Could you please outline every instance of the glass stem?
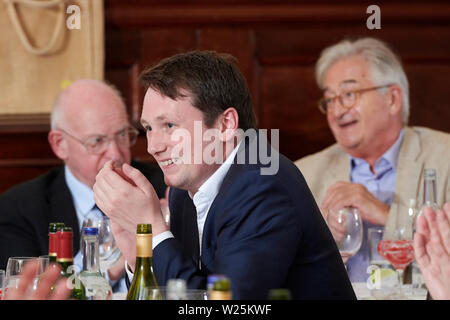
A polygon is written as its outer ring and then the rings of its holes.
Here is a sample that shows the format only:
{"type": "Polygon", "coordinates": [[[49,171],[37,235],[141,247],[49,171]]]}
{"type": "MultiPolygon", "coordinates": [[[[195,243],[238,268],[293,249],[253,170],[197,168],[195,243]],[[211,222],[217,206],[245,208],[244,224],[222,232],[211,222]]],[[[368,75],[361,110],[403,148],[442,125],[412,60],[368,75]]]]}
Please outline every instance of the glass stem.
{"type": "Polygon", "coordinates": [[[396,269],[397,274],[398,278],[398,282],[399,286],[398,289],[398,293],[401,294],[403,293],[403,274],[404,270],[402,269],[396,269]]]}

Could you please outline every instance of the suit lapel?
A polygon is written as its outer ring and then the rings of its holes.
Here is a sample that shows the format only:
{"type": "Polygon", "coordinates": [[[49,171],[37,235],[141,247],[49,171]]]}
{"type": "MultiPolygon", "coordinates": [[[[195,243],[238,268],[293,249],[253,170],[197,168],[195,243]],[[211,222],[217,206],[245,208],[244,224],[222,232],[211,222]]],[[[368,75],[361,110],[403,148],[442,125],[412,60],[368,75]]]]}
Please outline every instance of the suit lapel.
{"type": "Polygon", "coordinates": [[[64,167],[62,167],[56,178],[48,190],[47,198],[49,203],[48,222],[64,222],[66,226],[73,228],[73,250],[74,256],[79,251],[80,245],[80,234],[79,225],[71,194],[66,184],[65,180],[64,167]]]}
{"type": "MultiPolygon", "coordinates": [[[[406,201],[411,198],[417,199],[419,195],[417,193],[420,188],[420,180],[424,164],[420,157],[421,151],[422,149],[419,136],[410,128],[406,127],[397,165],[397,175],[396,179],[399,183],[395,187],[395,193],[397,194],[406,201]]],[[[407,203],[402,205],[408,205],[407,203]]]]}
{"type": "Polygon", "coordinates": [[[397,169],[394,201],[391,207],[385,230],[385,235],[392,236],[397,221],[398,219],[400,224],[409,225],[407,213],[407,210],[409,206],[409,199],[415,199],[419,200],[419,194],[421,177],[424,165],[423,158],[420,156],[422,149],[420,138],[416,132],[410,128],[406,126],[403,140],[400,151],[396,169],[397,169]]]}
{"type": "Polygon", "coordinates": [[[327,170],[321,174],[328,176],[322,180],[324,184],[315,188],[317,195],[315,195],[316,199],[318,205],[321,206],[327,190],[334,184],[339,181],[351,182],[350,169],[350,161],[348,155],[337,145],[330,159],[328,166],[329,165],[330,170],[327,170]]]}

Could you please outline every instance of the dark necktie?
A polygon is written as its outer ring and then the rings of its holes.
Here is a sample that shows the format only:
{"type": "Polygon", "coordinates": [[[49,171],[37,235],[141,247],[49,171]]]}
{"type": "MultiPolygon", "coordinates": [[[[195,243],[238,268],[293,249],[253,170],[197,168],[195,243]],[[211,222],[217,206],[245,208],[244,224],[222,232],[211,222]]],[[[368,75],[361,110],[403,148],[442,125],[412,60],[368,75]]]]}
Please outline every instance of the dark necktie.
{"type": "Polygon", "coordinates": [[[199,260],[199,239],[197,221],[197,214],[196,209],[191,198],[189,197],[185,199],[183,211],[183,235],[182,244],[183,242],[185,252],[192,256],[197,263],[199,260]]]}

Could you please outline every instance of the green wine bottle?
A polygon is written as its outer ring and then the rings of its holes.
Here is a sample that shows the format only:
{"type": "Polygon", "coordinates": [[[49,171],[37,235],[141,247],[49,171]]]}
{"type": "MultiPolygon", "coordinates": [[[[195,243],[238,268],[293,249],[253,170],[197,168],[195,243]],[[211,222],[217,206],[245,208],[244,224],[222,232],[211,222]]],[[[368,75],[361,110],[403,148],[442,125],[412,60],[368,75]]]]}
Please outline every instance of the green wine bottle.
{"type": "Polygon", "coordinates": [[[152,254],[152,229],[150,224],[138,224],[137,228],[136,243],[136,259],[135,270],[133,280],[127,295],[127,300],[161,300],[161,296],[157,282],[153,271],[152,254]]]}
{"type": "Polygon", "coordinates": [[[57,236],[57,231],[60,229],[64,228],[64,223],[58,222],[53,222],[49,224],[49,249],[48,253],[49,257],[49,263],[56,263],[57,257],[57,243],[58,245],[57,236]]]}
{"type": "Polygon", "coordinates": [[[60,266],[62,268],[61,275],[72,280],[67,281],[67,284],[72,286],[72,292],[70,298],[78,300],[85,300],[86,298],[85,288],[79,277],[77,276],[75,268],[73,264],[73,232],[71,227],[65,227],[57,232],[58,243],[57,248],[57,262],[60,266]]]}

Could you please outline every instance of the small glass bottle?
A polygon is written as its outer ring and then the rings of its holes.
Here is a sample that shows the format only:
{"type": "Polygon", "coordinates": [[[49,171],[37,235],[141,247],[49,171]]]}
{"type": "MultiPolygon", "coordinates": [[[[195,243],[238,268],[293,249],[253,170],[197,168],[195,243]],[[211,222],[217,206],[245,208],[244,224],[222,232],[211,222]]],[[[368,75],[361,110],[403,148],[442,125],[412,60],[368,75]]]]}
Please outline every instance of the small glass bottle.
{"type": "Polygon", "coordinates": [[[57,232],[58,245],[57,246],[57,262],[60,266],[62,268],[61,275],[68,278],[67,284],[72,288],[72,292],[70,298],[80,300],[86,300],[85,292],[85,288],[83,284],[77,275],[75,269],[73,262],[73,232],[71,227],[65,227],[57,232]]]}
{"type": "Polygon", "coordinates": [[[53,222],[49,224],[49,249],[48,253],[49,259],[49,263],[56,263],[57,257],[57,246],[58,242],[57,235],[57,231],[65,227],[64,223],[58,222],[53,222]]]}
{"type": "MultiPolygon", "coordinates": [[[[424,214],[425,207],[431,207],[435,211],[439,209],[437,202],[436,174],[436,169],[426,168],[423,173],[423,202],[421,208],[414,221],[413,233],[415,233],[417,229],[417,219],[424,214]]],[[[424,279],[421,273],[416,261],[413,261],[412,266],[412,288],[414,294],[422,294],[426,291],[426,287],[424,279]]]]}
{"type": "Polygon", "coordinates": [[[153,271],[152,246],[152,229],[150,224],[138,224],[137,228],[136,243],[136,260],[134,276],[127,295],[127,300],[160,300],[161,296],[157,282],[153,271]]]}
{"type": "Polygon", "coordinates": [[[81,245],[83,264],[83,268],[80,274],[80,278],[86,289],[86,300],[112,300],[112,289],[108,281],[103,276],[100,271],[99,245],[98,238],[98,228],[90,228],[87,227],[83,228],[81,245]]]}
{"type": "Polygon", "coordinates": [[[425,168],[423,174],[424,187],[423,192],[423,201],[422,206],[418,214],[418,216],[424,215],[424,209],[427,207],[431,207],[435,211],[439,209],[437,202],[436,171],[435,169],[425,168]]]}

